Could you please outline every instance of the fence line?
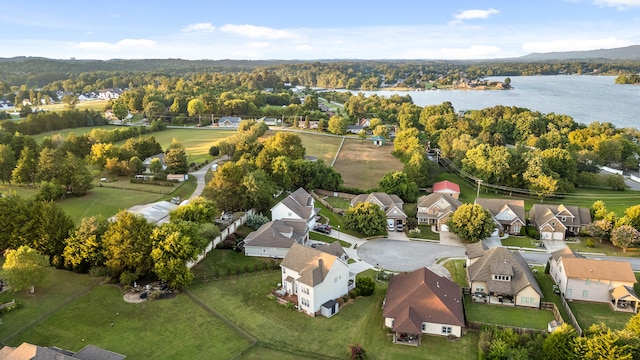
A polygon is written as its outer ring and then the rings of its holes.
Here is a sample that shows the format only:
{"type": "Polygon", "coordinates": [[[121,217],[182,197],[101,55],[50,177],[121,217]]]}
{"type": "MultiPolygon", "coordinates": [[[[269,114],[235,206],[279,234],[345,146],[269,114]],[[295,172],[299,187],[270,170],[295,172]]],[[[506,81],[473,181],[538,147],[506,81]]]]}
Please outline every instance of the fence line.
{"type": "Polygon", "coordinates": [[[541,334],[547,333],[547,330],[536,329],[511,326],[486,323],[473,321],[467,321],[467,328],[473,330],[477,330],[475,331],[481,330],[483,326],[490,326],[495,327],[499,329],[512,329],[516,333],[521,335],[524,334],[538,333],[541,334]]]}
{"type": "Polygon", "coordinates": [[[218,244],[230,234],[234,233],[237,228],[245,224],[248,215],[254,215],[255,211],[253,208],[247,211],[240,217],[233,222],[227,227],[221,231],[220,235],[210,242],[205,249],[196,259],[192,261],[188,261],[186,265],[190,269],[204,259],[208,253],[214,249],[218,244]]]}
{"type": "MultiPolygon", "coordinates": [[[[346,210],[347,209],[336,208],[334,207],[326,201],[315,192],[315,189],[310,192],[314,199],[316,200],[329,209],[331,212],[339,214],[343,214],[346,210]]],[[[318,192],[320,191],[319,189],[318,192]]]]}
{"type": "Polygon", "coordinates": [[[574,315],[564,297],[560,297],[562,304],[562,305],[569,317],[569,321],[575,329],[580,337],[581,335],[582,337],[583,331],[574,315]]]}

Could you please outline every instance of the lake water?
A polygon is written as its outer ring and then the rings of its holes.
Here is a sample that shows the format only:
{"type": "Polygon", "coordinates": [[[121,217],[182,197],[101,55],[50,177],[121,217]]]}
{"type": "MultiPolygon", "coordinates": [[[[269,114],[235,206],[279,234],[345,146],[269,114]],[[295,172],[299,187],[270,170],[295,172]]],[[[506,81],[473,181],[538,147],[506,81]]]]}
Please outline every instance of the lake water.
{"type": "MultiPolygon", "coordinates": [[[[629,127],[640,128],[640,86],[615,84],[615,77],[607,76],[515,76],[511,77],[511,83],[513,90],[474,91],[460,90],[445,90],[414,92],[390,91],[364,91],[365,95],[375,93],[381,96],[389,96],[395,94],[409,94],[416,105],[423,106],[440,104],[446,101],[451,102],[456,110],[468,110],[481,109],[498,105],[523,107],[544,113],[553,113],[570,115],[576,122],[587,124],[595,121],[612,123],[617,127],[629,127]]],[[[505,77],[488,77],[492,80],[503,81],[505,77]]]]}

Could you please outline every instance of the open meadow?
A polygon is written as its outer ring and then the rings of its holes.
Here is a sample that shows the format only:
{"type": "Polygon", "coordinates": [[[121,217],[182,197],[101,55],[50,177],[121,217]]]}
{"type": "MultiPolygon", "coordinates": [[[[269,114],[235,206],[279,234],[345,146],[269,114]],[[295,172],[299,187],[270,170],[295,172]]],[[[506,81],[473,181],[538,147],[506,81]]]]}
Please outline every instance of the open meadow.
{"type": "MultiPolygon", "coordinates": [[[[305,148],[305,154],[308,156],[314,156],[324,161],[325,165],[330,166],[335,157],[343,137],[329,134],[310,131],[286,130],[292,132],[300,137],[302,144],[305,148]]],[[[270,137],[275,135],[277,132],[283,130],[271,130],[266,132],[264,136],[259,141],[263,141],[270,137]]]]}
{"type": "Polygon", "coordinates": [[[374,146],[371,141],[352,138],[346,138],[343,146],[338,156],[334,167],[342,175],[345,187],[352,187],[365,190],[377,187],[380,180],[386,173],[393,170],[402,172],[403,166],[402,162],[391,154],[393,147],[389,145],[381,146],[374,146]]]}

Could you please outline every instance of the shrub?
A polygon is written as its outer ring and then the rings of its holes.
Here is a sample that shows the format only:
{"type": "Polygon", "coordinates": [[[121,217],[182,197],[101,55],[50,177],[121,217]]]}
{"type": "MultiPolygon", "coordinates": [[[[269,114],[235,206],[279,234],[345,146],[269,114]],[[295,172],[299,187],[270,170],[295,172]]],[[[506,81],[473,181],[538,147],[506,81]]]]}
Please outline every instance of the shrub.
{"type": "Polygon", "coordinates": [[[102,266],[98,267],[97,266],[95,267],[90,268],[89,273],[90,276],[95,277],[99,277],[106,276],[110,275],[110,272],[108,268],[102,266]]]}
{"type": "Polygon", "coordinates": [[[589,248],[594,248],[595,246],[595,241],[592,239],[590,238],[586,240],[586,246],[589,248]]]}
{"type": "Polygon", "coordinates": [[[359,293],[357,288],[352,290],[348,292],[348,294],[351,299],[354,299],[358,297],[359,293]]]}
{"type": "Polygon", "coordinates": [[[138,275],[128,271],[124,271],[119,278],[121,286],[122,285],[128,286],[138,279],[138,275]]]}
{"type": "Polygon", "coordinates": [[[356,290],[358,290],[359,295],[364,296],[371,296],[373,293],[375,289],[375,282],[369,277],[361,277],[356,280],[356,290]]]}
{"type": "Polygon", "coordinates": [[[526,225],[526,232],[527,236],[528,236],[535,239],[540,239],[540,235],[539,231],[532,226],[528,225],[527,227],[526,225]]]}
{"type": "Polygon", "coordinates": [[[214,145],[210,147],[208,153],[212,156],[214,157],[219,156],[220,152],[220,151],[219,147],[214,145]]]}
{"type": "Polygon", "coordinates": [[[261,214],[256,214],[258,215],[249,215],[247,216],[245,225],[253,229],[253,230],[257,230],[259,227],[268,222],[269,222],[269,219],[265,216],[261,214]]]}
{"type": "Polygon", "coordinates": [[[17,302],[16,301],[13,305],[7,306],[1,309],[0,310],[0,314],[8,313],[9,312],[18,309],[22,308],[23,306],[21,303],[17,302]]]}
{"type": "Polygon", "coordinates": [[[336,301],[341,307],[345,302],[342,297],[338,298],[337,297],[336,301]]]}
{"type": "Polygon", "coordinates": [[[344,295],[340,298],[344,301],[342,302],[345,303],[349,301],[350,300],[350,296],[347,294],[344,295]]]}

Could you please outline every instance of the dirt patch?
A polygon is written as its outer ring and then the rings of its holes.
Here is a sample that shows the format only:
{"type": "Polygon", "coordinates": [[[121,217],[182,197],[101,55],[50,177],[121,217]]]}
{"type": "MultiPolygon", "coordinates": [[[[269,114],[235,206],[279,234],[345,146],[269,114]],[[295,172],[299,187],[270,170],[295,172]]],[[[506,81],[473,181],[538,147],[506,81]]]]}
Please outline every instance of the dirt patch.
{"type": "Polygon", "coordinates": [[[140,292],[135,292],[129,291],[124,294],[124,301],[131,303],[138,303],[143,302],[147,300],[147,298],[140,298],[140,292]]]}
{"type": "Polygon", "coordinates": [[[353,187],[365,190],[371,189],[377,187],[379,180],[390,170],[400,171],[404,168],[400,160],[394,157],[391,153],[394,147],[390,145],[380,146],[374,146],[371,141],[356,139],[347,139],[338,155],[334,168],[341,174],[346,187],[353,187]]]}

